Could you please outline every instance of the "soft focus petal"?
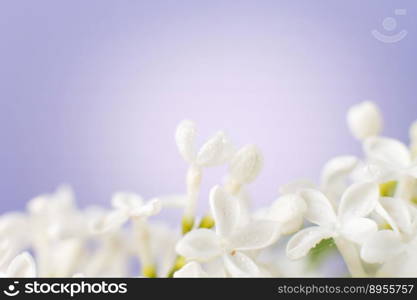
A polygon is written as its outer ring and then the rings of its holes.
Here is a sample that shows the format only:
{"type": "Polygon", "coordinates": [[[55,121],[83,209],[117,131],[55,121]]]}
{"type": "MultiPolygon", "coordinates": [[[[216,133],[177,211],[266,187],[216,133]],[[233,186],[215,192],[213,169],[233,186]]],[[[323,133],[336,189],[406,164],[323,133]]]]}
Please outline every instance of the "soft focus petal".
{"type": "Polygon", "coordinates": [[[230,176],[236,181],[241,184],[247,184],[253,181],[258,175],[262,167],[263,163],[263,158],[261,153],[257,147],[253,145],[247,145],[238,150],[237,152],[233,157],[230,164],[230,176]]]}
{"type": "Polygon", "coordinates": [[[347,189],[343,195],[340,203],[338,212],[339,216],[343,219],[348,218],[355,218],[364,217],[373,211],[376,206],[378,202],[379,196],[379,188],[376,183],[368,182],[363,183],[357,183],[352,185],[347,189]]]}
{"type": "Polygon", "coordinates": [[[162,205],[161,201],[158,199],[153,199],[149,201],[146,204],[131,211],[130,210],[130,215],[134,217],[148,217],[153,216],[157,214],[161,211],[162,205]]]}
{"type": "Polygon", "coordinates": [[[151,199],[148,201],[151,201],[158,198],[161,203],[163,209],[168,208],[184,208],[186,204],[187,199],[187,195],[183,194],[180,194],[176,195],[171,195],[159,196],[151,199]]]}
{"type": "Polygon", "coordinates": [[[203,278],[208,277],[208,274],[204,271],[199,263],[195,262],[190,262],[185,265],[178,271],[174,273],[174,278],[203,278]]]}
{"type": "Polygon", "coordinates": [[[409,132],[410,140],[413,141],[417,141],[417,120],[413,122],[410,127],[409,132]]]}
{"type": "Polygon", "coordinates": [[[183,120],[177,127],[175,137],[176,142],[179,152],[185,161],[191,163],[194,161],[196,153],[195,147],[196,127],[194,122],[187,120],[183,120]]]}
{"type": "MultiPolygon", "coordinates": [[[[413,164],[413,165],[406,169],[405,172],[407,174],[412,177],[417,178],[417,164],[413,164]]],[[[417,147],[417,143],[416,141],[416,145],[417,147]]]]}
{"type": "Polygon", "coordinates": [[[409,234],[413,231],[412,225],[412,218],[409,207],[406,202],[401,199],[397,198],[392,198],[386,197],[379,200],[380,204],[389,216],[386,220],[392,228],[394,228],[402,233],[409,234]]]}
{"type": "Polygon", "coordinates": [[[222,251],[220,241],[218,237],[213,230],[205,229],[198,229],[192,231],[188,233],[177,243],[176,248],[177,253],[191,260],[207,261],[221,254],[222,251]]]}
{"type": "Polygon", "coordinates": [[[353,136],[358,139],[361,140],[371,136],[375,136],[379,134],[382,128],[382,119],[381,112],[374,102],[366,101],[353,106],[349,110],[347,114],[347,120],[348,126],[353,136]]]}
{"type": "Polygon", "coordinates": [[[417,253],[402,253],[390,259],[385,263],[383,265],[377,272],[377,277],[404,277],[413,278],[417,277],[417,253]]]}
{"type": "Polygon", "coordinates": [[[260,221],[254,221],[241,228],[234,234],[230,238],[230,245],[233,249],[244,250],[253,250],[265,248],[275,242],[279,237],[280,230],[278,222],[266,221],[260,221]]]}
{"type": "Polygon", "coordinates": [[[382,263],[388,260],[404,251],[405,247],[400,238],[398,234],[390,230],[382,230],[372,235],[362,246],[361,251],[361,255],[362,259],[369,263],[382,263]]]}
{"type": "Polygon", "coordinates": [[[303,223],[304,214],[306,210],[306,205],[303,199],[297,194],[287,194],[282,196],[275,201],[267,212],[265,217],[270,220],[275,221],[280,223],[281,231],[282,234],[290,234],[295,232],[299,230],[303,223]]]}
{"type": "Polygon", "coordinates": [[[112,206],[117,209],[121,209],[126,211],[128,212],[137,208],[143,205],[143,199],[138,195],[134,193],[128,192],[118,192],[113,195],[113,196],[111,200],[112,206]]]}
{"type": "Polygon", "coordinates": [[[211,189],[210,194],[210,202],[211,210],[213,217],[215,221],[216,231],[219,235],[223,236],[227,236],[231,234],[238,224],[239,220],[240,212],[240,208],[238,199],[229,195],[222,187],[216,186],[211,189]]]}
{"type": "Polygon", "coordinates": [[[378,227],[375,221],[367,218],[354,218],[348,220],[342,224],[341,233],[343,237],[351,241],[359,244],[363,244],[368,238],[378,230],[378,227]]]}
{"type": "Polygon", "coordinates": [[[305,202],[306,206],[305,218],[311,222],[320,225],[332,224],[332,223],[336,222],[336,215],[332,206],[329,200],[324,194],[317,190],[307,189],[300,192],[299,194],[305,202]]]}
{"type": "Polygon", "coordinates": [[[293,259],[298,259],[303,257],[307,255],[309,251],[317,245],[321,240],[332,237],[335,233],[333,231],[326,228],[317,226],[313,226],[302,230],[295,234],[289,241],[287,245],[286,251],[288,258],[293,259]]]}
{"type": "Polygon", "coordinates": [[[405,168],[410,165],[411,161],[410,153],[406,145],[397,140],[389,138],[381,137],[374,137],[367,139],[364,143],[364,151],[366,155],[370,160],[384,165],[388,167],[395,168],[405,168]]]}
{"type": "Polygon", "coordinates": [[[238,251],[231,254],[224,255],[224,259],[225,267],[229,273],[233,277],[258,277],[261,275],[261,271],[255,262],[248,256],[238,251]]]}
{"type": "Polygon", "coordinates": [[[0,241],[0,267],[7,262],[12,254],[12,247],[9,240],[8,239],[4,239],[0,241]]]}
{"type": "Polygon", "coordinates": [[[35,277],[36,275],[36,268],[34,260],[31,255],[27,252],[24,252],[13,259],[9,265],[6,272],[8,277],[35,277]]]}
{"type": "Polygon", "coordinates": [[[113,211],[96,217],[89,223],[90,227],[90,231],[95,234],[99,234],[106,233],[110,232],[119,228],[128,220],[128,215],[123,211],[113,211]]]}

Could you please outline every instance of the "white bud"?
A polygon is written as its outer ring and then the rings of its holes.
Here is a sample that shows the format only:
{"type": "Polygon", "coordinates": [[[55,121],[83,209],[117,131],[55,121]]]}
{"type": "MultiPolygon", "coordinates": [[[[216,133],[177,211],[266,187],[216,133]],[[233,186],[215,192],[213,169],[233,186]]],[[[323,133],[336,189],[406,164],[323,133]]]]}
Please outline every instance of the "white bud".
{"type": "Polygon", "coordinates": [[[414,121],[410,127],[409,133],[410,137],[410,139],[412,142],[413,143],[417,143],[417,121],[414,121]]]}
{"type": "Polygon", "coordinates": [[[304,214],[306,210],[306,205],[304,201],[299,195],[295,194],[287,194],[282,196],[274,202],[267,214],[267,219],[280,223],[281,234],[291,234],[297,231],[302,227],[304,219],[304,214]]]}
{"type": "Polygon", "coordinates": [[[377,136],[381,131],[383,122],[380,110],[374,103],[369,101],[366,101],[359,104],[352,106],[349,110],[347,114],[347,123],[350,130],[353,136],[359,140],[363,140],[368,137],[373,136],[377,136]]]}
{"type": "Polygon", "coordinates": [[[255,145],[248,145],[243,147],[236,153],[232,159],[230,167],[230,176],[237,182],[241,184],[247,184],[253,181],[257,176],[262,168],[263,160],[262,156],[260,152],[255,145]]]}
{"type": "Polygon", "coordinates": [[[206,142],[201,148],[197,155],[196,163],[200,166],[209,166],[220,165],[226,162],[231,156],[231,145],[226,136],[223,132],[219,132],[206,142]]]}
{"type": "Polygon", "coordinates": [[[113,195],[113,196],[111,201],[112,205],[115,209],[120,209],[129,212],[143,205],[143,199],[138,195],[134,193],[128,192],[118,192],[113,195]]]}
{"type": "Polygon", "coordinates": [[[23,253],[15,257],[11,262],[7,269],[6,274],[10,277],[35,277],[36,275],[36,268],[34,260],[32,256],[27,252],[23,252],[23,253]]]}
{"type": "Polygon", "coordinates": [[[175,137],[176,142],[179,152],[185,161],[192,163],[195,159],[196,152],[194,142],[195,144],[196,128],[194,122],[187,120],[183,120],[177,127],[175,137]]]}
{"type": "Polygon", "coordinates": [[[131,217],[148,217],[153,216],[157,214],[161,211],[162,207],[162,203],[159,199],[155,198],[147,202],[147,203],[140,207],[138,207],[130,212],[131,217]]]}

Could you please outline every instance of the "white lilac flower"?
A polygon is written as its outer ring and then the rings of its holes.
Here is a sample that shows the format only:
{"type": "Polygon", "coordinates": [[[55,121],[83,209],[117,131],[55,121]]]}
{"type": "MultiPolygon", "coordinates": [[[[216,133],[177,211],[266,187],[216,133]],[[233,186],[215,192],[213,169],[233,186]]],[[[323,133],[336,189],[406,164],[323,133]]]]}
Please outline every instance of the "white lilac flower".
{"type": "Polygon", "coordinates": [[[384,198],[380,199],[381,207],[386,213],[386,218],[388,223],[392,229],[388,230],[383,230],[373,233],[363,244],[361,250],[361,257],[366,261],[370,263],[384,263],[400,255],[412,256],[417,253],[417,219],[410,213],[409,204],[400,199],[390,198],[384,198]]]}
{"type": "Polygon", "coordinates": [[[307,206],[305,217],[307,220],[317,225],[303,229],[294,235],[287,244],[287,254],[290,259],[298,259],[303,257],[316,245],[323,239],[332,238],[336,239],[340,237],[359,244],[363,243],[369,235],[377,230],[377,225],[373,220],[366,218],[374,209],[377,203],[379,196],[379,191],[377,185],[370,183],[361,183],[350,186],[342,196],[337,213],[330,202],[324,194],[316,190],[306,189],[300,193],[307,206]]]}
{"type": "Polygon", "coordinates": [[[257,264],[246,252],[266,248],[277,240],[279,236],[279,232],[275,223],[266,221],[254,221],[248,224],[243,227],[239,227],[239,204],[238,200],[228,194],[221,188],[217,186],[212,189],[210,193],[210,198],[211,212],[215,221],[216,227],[215,231],[207,229],[196,229],[186,234],[178,243],[176,249],[179,254],[190,260],[205,262],[209,261],[221,256],[224,262],[224,267],[230,275],[236,277],[261,276],[261,271],[257,264]]]}
{"type": "Polygon", "coordinates": [[[146,219],[159,213],[162,207],[162,203],[159,198],[154,198],[145,203],[140,195],[130,192],[119,192],[114,194],[111,201],[112,203],[113,210],[103,214],[91,222],[90,227],[94,233],[105,233],[119,228],[126,222],[131,219],[134,220],[146,219]]]}
{"type": "Polygon", "coordinates": [[[196,127],[192,121],[183,121],[178,125],[175,138],[180,154],[189,165],[186,177],[187,191],[185,195],[178,194],[152,198],[146,202],[135,193],[119,192],[112,197],[112,209],[87,207],[83,210],[75,206],[73,189],[65,185],[59,187],[55,192],[38,196],[27,202],[27,213],[10,212],[0,216],[0,277],[7,277],[109,277],[130,276],[129,259],[136,255],[143,272],[133,276],[157,277],[177,277],[323,276],[322,270],[309,268],[309,251],[324,239],[332,238],[352,276],[401,276],[416,277],[417,249],[417,121],[410,128],[410,147],[394,139],[380,136],[382,128],[382,119],[379,109],[374,103],[367,101],[352,107],[347,114],[348,126],[353,135],[363,143],[365,157],[363,161],[353,156],[336,156],[324,165],[318,187],[305,179],[282,186],[277,200],[253,214],[249,206],[250,198],[246,186],[255,180],[263,165],[262,155],[255,145],[247,145],[236,151],[224,133],[219,131],[198,149],[196,145],[196,127]],[[229,169],[223,187],[215,186],[210,193],[210,214],[206,214],[195,230],[196,208],[203,168],[228,164],[229,169]],[[182,223],[183,237],[172,227],[148,221],[149,217],[157,215],[162,208],[184,208],[182,223]],[[287,244],[275,243],[281,235],[294,234],[287,244]],[[291,263],[280,255],[283,251],[291,259],[305,258],[291,263]],[[306,220],[316,225],[302,229],[306,220]]]}
{"type": "Polygon", "coordinates": [[[363,140],[369,137],[379,135],[382,129],[382,122],[383,124],[381,113],[378,107],[374,103],[369,101],[366,101],[353,106],[349,110],[347,114],[347,120],[348,126],[353,136],[359,140],[363,140]]]}
{"type": "Polygon", "coordinates": [[[417,121],[414,121],[412,125],[411,124],[409,132],[410,138],[410,148],[412,156],[415,159],[417,159],[417,121]]]}
{"type": "Polygon", "coordinates": [[[107,233],[118,229],[125,223],[130,220],[131,220],[134,233],[134,238],[138,241],[137,246],[137,254],[140,260],[143,273],[148,277],[152,277],[156,276],[156,268],[151,251],[149,227],[146,219],[159,213],[162,207],[161,201],[159,199],[155,198],[145,203],[139,195],[129,192],[117,192],[112,198],[112,205],[114,210],[106,214],[94,221],[91,225],[92,232],[103,233],[107,233]]]}
{"type": "Polygon", "coordinates": [[[202,168],[207,167],[225,164],[230,159],[234,152],[234,148],[227,137],[222,131],[218,132],[211,138],[205,142],[197,152],[195,143],[196,143],[197,130],[194,122],[187,120],[183,120],[177,127],[175,137],[178,150],[185,161],[189,163],[189,167],[186,178],[187,194],[187,200],[184,213],[183,221],[183,233],[188,232],[193,226],[195,213],[200,187],[202,176],[202,168]]]}
{"type": "Polygon", "coordinates": [[[33,258],[27,251],[16,256],[10,263],[4,273],[0,273],[0,277],[18,277],[16,278],[23,277],[36,277],[36,266],[33,258]]]}

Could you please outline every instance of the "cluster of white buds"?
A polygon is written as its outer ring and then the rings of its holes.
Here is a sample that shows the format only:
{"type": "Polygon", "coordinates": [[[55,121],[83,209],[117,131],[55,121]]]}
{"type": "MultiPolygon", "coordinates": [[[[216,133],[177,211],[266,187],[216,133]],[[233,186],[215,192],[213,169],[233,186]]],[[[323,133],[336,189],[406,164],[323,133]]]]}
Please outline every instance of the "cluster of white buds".
{"type": "Polygon", "coordinates": [[[245,187],[254,181],[262,169],[263,158],[256,146],[248,145],[238,148],[234,146],[224,132],[220,131],[210,138],[197,150],[196,145],[197,131],[194,123],[186,120],[178,125],[175,136],[179,153],[188,164],[186,179],[186,192],[182,195],[159,196],[146,201],[134,192],[118,192],[113,195],[110,208],[90,206],[80,210],[75,204],[72,189],[62,185],[54,193],[41,195],[29,201],[25,212],[11,212],[0,215],[0,274],[4,277],[109,277],[245,277],[326,276],[320,265],[335,256],[344,261],[348,274],[353,277],[417,277],[417,121],[410,126],[410,146],[395,139],[381,136],[383,120],[379,109],[375,103],[367,101],[352,107],[347,114],[347,124],[353,136],[362,143],[364,155],[360,157],[345,155],[334,157],[324,165],[318,182],[299,180],[280,187],[277,199],[267,206],[251,211],[248,204],[251,200],[245,187]],[[200,188],[205,167],[227,165],[226,180],[211,188],[209,195],[209,211],[200,213],[197,207],[201,197],[200,188]],[[181,209],[183,214],[180,228],[166,225],[156,218],[160,210],[181,209]],[[130,273],[132,258],[137,260],[142,269],[138,274],[130,273]]]}

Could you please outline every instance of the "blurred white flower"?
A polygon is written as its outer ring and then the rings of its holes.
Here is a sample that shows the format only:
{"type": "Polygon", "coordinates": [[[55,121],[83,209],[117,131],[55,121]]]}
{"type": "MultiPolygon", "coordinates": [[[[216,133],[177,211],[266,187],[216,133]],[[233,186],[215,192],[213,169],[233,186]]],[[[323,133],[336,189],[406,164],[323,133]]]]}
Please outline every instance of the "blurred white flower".
{"type": "Polygon", "coordinates": [[[382,129],[382,122],[383,124],[381,113],[378,107],[374,103],[369,101],[366,101],[353,106],[349,110],[347,114],[347,120],[348,126],[353,136],[359,140],[363,140],[369,137],[379,135],[382,129]]]}
{"type": "Polygon", "coordinates": [[[383,263],[397,256],[405,253],[411,255],[417,253],[417,220],[411,214],[407,203],[406,203],[400,199],[390,198],[384,198],[380,200],[381,205],[381,209],[386,211],[386,218],[392,230],[382,230],[374,233],[366,240],[361,249],[361,257],[366,261],[370,263],[383,263]]]}
{"type": "Polygon", "coordinates": [[[364,141],[363,148],[364,148],[364,152],[369,162],[373,164],[375,167],[379,168],[380,176],[384,180],[392,179],[402,175],[409,175],[417,178],[417,162],[413,161],[410,151],[404,144],[397,140],[384,137],[373,137],[364,141]]]}
{"type": "Polygon", "coordinates": [[[0,274],[0,277],[14,277],[18,278],[23,277],[25,278],[30,277],[36,277],[36,266],[33,257],[27,252],[23,252],[15,257],[10,263],[7,268],[5,272],[0,274]]]}

